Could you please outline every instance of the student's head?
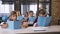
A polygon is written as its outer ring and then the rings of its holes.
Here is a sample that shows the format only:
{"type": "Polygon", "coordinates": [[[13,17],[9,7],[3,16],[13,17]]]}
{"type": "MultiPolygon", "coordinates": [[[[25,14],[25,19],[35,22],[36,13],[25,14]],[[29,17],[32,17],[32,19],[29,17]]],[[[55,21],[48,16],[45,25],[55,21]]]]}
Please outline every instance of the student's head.
{"type": "Polygon", "coordinates": [[[45,16],[46,12],[44,9],[40,9],[42,10],[39,10],[39,16],[45,16]]]}
{"type": "Polygon", "coordinates": [[[16,11],[13,11],[9,14],[11,15],[16,14],[16,11]]]}
{"type": "Polygon", "coordinates": [[[29,11],[29,15],[32,16],[33,16],[34,12],[33,14],[33,11],[29,11]]]}
{"type": "Polygon", "coordinates": [[[15,10],[13,13],[12,11],[9,17],[9,19],[14,21],[18,18],[17,17],[15,10]]]}
{"type": "Polygon", "coordinates": [[[28,21],[24,18],[23,17],[22,22],[26,22],[28,21]]]}
{"type": "Polygon", "coordinates": [[[22,28],[27,28],[28,26],[28,24],[27,19],[26,21],[23,17],[22,22],[22,28]]]}
{"type": "Polygon", "coordinates": [[[28,17],[28,12],[25,12],[24,16],[27,17],[28,17]]]}

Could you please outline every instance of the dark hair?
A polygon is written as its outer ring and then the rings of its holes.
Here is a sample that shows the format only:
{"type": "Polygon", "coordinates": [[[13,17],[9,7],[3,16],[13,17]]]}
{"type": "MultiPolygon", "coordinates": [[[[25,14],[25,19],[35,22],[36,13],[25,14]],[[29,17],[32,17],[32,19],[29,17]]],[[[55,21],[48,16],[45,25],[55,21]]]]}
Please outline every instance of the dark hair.
{"type": "Polygon", "coordinates": [[[45,15],[46,13],[47,12],[43,9],[41,9],[40,11],[39,9],[39,14],[45,15]]]}
{"type": "Polygon", "coordinates": [[[9,17],[13,15],[17,17],[16,12],[14,11],[12,11],[9,17]]]}
{"type": "Polygon", "coordinates": [[[29,11],[29,13],[33,13],[33,11],[29,11]]]}
{"type": "Polygon", "coordinates": [[[14,11],[12,11],[11,14],[12,15],[16,14],[16,12],[14,11]]]}
{"type": "Polygon", "coordinates": [[[28,14],[28,12],[24,12],[27,14],[28,14]]]}
{"type": "Polygon", "coordinates": [[[24,16],[26,17],[26,13],[28,17],[28,12],[25,12],[24,16]]]}

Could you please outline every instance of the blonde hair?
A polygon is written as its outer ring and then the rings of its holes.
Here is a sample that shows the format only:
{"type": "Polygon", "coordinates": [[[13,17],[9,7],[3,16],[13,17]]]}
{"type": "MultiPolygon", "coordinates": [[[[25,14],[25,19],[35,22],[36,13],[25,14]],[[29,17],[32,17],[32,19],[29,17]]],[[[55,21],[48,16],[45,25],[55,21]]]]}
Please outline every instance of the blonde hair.
{"type": "Polygon", "coordinates": [[[20,11],[16,11],[17,18],[19,15],[20,17],[20,11]]]}

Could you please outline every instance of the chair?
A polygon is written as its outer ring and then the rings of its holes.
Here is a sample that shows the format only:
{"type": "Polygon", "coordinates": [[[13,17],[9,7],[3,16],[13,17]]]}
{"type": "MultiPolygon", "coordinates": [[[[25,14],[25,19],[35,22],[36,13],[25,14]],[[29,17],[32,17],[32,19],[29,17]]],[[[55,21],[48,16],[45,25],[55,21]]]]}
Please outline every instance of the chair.
{"type": "Polygon", "coordinates": [[[48,26],[51,21],[51,17],[44,17],[38,16],[38,18],[37,22],[38,26],[48,26]]]}
{"type": "Polygon", "coordinates": [[[16,29],[20,29],[21,23],[20,21],[13,21],[7,20],[8,27],[7,28],[7,29],[12,30],[16,29]]]}

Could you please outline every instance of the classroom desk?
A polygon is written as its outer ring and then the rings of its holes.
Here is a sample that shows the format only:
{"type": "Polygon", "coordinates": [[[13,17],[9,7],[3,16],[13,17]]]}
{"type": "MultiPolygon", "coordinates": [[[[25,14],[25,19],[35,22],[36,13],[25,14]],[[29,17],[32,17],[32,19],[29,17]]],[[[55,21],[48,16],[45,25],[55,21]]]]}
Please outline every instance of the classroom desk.
{"type": "MultiPolygon", "coordinates": [[[[60,26],[49,26],[45,28],[47,30],[45,31],[35,31],[31,29],[32,27],[27,27],[29,28],[23,29],[13,30],[1,29],[0,27],[0,34],[60,34],[60,26]]],[[[33,28],[34,28],[35,27],[33,27],[33,28]]]]}

